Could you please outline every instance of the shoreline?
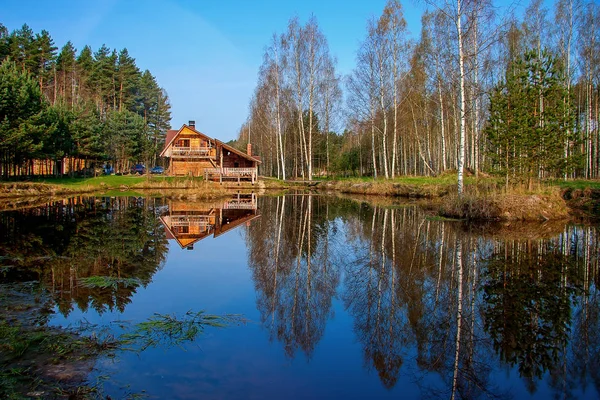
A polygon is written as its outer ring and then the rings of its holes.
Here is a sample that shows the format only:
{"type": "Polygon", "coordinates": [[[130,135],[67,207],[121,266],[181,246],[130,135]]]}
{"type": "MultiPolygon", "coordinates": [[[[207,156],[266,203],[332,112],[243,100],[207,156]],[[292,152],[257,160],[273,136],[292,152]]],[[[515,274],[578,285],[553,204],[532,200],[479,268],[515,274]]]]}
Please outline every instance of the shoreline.
{"type": "Polygon", "coordinates": [[[584,189],[573,187],[545,186],[533,191],[515,189],[506,191],[489,179],[469,183],[463,196],[459,197],[456,192],[456,184],[452,181],[411,177],[395,180],[362,180],[354,179],[344,180],[282,181],[274,179],[260,179],[256,184],[231,182],[222,184],[194,179],[150,179],[146,177],[118,177],[112,185],[110,176],[107,183],[98,178],[94,184],[76,183],[71,185],[42,182],[0,182],[0,210],[22,208],[57,197],[88,195],[120,196],[124,195],[161,196],[179,199],[202,200],[213,200],[243,191],[249,191],[261,194],[277,192],[285,193],[291,190],[308,191],[315,193],[357,195],[378,198],[395,198],[427,200],[432,203],[430,208],[440,217],[473,221],[540,221],[591,218],[600,218],[600,189],[588,187],[584,189]],[[132,181],[126,185],[127,179],[132,181]],[[16,205],[8,207],[11,203],[16,205]]]}

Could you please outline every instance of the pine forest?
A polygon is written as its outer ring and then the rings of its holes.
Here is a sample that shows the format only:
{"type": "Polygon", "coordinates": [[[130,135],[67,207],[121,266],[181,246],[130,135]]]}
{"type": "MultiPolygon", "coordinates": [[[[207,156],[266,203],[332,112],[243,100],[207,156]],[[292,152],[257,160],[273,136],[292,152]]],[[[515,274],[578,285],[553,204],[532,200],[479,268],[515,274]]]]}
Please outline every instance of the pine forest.
{"type": "Polygon", "coordinates": [[[27,24],[11,33],[0,23],[0,171],[3,178],[30,175],[95,174],[100,167],[108,167],[117,172],[129,171],[130,166],[137,162],[154,163],[164,143],[164,137],[170,125],[170,105],[168,95],[149,70],[141,70],[126,49],[118,51],[104,45],[95,51],[87,45],[79,51],[69,41],[59,50],[49,33],[44,30],[35,34],[27,24]]]}

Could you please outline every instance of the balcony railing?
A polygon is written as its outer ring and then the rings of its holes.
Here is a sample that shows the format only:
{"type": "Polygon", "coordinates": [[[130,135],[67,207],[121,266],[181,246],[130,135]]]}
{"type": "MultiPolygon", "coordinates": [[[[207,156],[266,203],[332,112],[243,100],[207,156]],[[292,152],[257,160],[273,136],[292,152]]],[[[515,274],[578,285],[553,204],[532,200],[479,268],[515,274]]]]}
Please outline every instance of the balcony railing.
{"type": "Polygon", "coordinates": [[[216,149],[209,147],[173,147],[171,155],[174,158],[216,158],[216,149]]]}
{"type": "Polygon", "coordinates": [[[171,226],[175,227],[176,226],[189,226],[191,225],[203,227],[210,226],[211,224],[210,220],[210,216],[171,216],[171,226]]]}

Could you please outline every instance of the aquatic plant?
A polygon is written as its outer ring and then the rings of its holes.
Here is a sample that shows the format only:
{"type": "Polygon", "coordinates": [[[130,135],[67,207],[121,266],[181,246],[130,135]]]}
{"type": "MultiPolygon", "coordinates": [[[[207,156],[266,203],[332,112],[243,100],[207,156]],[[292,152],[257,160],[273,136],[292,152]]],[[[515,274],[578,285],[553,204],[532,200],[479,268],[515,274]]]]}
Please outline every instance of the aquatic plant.
{"type": "Polygon", "coordinates": [[[175,315],[161,314],[156,313],[147,320],[134,325],[132,331],[124,334],[120,336],[120,342],[125,346],[131,346],[128,350],[142,351],[151,347],[170,347],[175,346],[182,347],[184,343],[194,341],[199,335],[203,333],[206,327],[218,327],[218,328],[241,324],[246,322],[242,316],[238,315],[217,315],[207,314],[203,311],[188,311],[184,316],[180,318],[175,315]]]}
{"type": "Polygon", "coordinates": [[[85,288],[91,289],[102,288],[100,289],[108,288],[117,289],[119,285],[123,285],[125,287],[136,287],[142,284],[141,280],[136,278],[120,278],[108,276],[91,276],[84,278],[79,278],[78,281],[79,285],[85,288]]]}

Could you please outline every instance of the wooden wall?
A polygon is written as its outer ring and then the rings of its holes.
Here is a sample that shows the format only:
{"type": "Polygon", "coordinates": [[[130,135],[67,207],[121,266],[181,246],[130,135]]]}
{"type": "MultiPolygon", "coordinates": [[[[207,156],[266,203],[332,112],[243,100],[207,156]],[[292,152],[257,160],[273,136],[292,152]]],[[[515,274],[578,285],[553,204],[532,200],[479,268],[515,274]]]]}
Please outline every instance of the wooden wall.
{"type": "Polygon", "coordinates": [[[212,164],[208,161],[188,161],[174,160],[171,162],[171,166],[170,175],[183,175],[204,176],[204,168],[214,168],[212,164]]]}
{"type": "Polygon", "coordinates": [[[226,155],[227,150],[224,150],[223,167],[228,168],[235,168],[233,167],[242,168],[250,168],[254,167],[254,162],[251,161],[239,155],[234,153],[230,153],[230,155],[226,155]],[[238,163],[238,165],[235,164],[238,163]]]}

